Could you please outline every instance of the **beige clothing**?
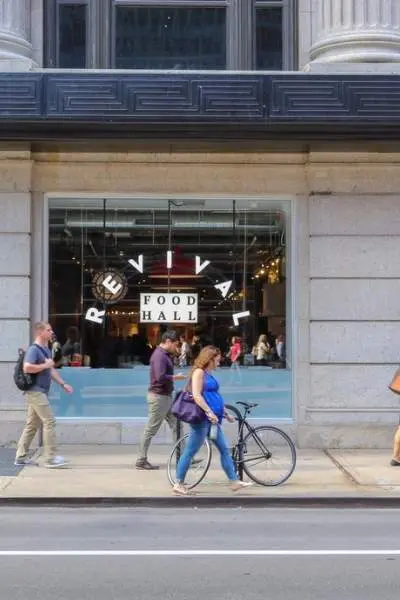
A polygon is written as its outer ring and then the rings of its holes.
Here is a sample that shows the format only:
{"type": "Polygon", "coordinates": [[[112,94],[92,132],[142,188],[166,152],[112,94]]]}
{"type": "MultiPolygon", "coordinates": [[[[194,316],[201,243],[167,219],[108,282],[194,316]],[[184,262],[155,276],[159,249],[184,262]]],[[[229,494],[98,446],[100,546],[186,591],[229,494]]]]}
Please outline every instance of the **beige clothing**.
{"type": "Polygon", "coordinates": [[[148,405],[148,422],[143,433],[139,448],[139,459],[147,459],[148,450],[150,446],[152,439],[158,432],[165,418],[175,435],[176,433],[177,421],[170,411],[172,404],[172,396],[168,395],[160,395],[149,392],[147,397],[148,405]]]}
{"type": "Polygon", "coordinates": [[[268,355],[268,349],[267,345],[263,342],[259,342],[261,343],[257,344],[257,357],[256,355],[257,360],[264,360],[268,355]]]}
{"type": "Polygon", "coordinates": [[[26,424],[18,444],[16,456],[17,459],[26,458],[31,444],[41,424],[43,425],[43,437],[44,457],[45,461],[51,460],[56,455],[56,435],[55,430],[56,422],[47,395],[41,392],[35,391],[27,391],[25,394],[28,410],[26,424]]]}

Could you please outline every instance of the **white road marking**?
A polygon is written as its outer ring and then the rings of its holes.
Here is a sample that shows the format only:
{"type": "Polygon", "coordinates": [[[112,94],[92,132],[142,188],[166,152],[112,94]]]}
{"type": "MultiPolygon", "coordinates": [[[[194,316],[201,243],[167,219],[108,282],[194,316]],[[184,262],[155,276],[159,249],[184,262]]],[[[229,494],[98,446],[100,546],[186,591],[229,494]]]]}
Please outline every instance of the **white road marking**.
{"type": "Polygon", "coordinates": [[[240,557],[253,556],[257,557],[270,556],[287,556],[291,557],[300,556],[371,556],[400,556],[400,550],[396,549],[368,550],[348,550],[344,549],[338,550],[331,549],[323,550],[315,550],[311,549],[309,550],[0,550],[0,557],[59,557],[85,557],[103,557],[101,556],[114,557],[128,556],[137,557],[159,557],[163,556],[174,557],[240,557]]]}

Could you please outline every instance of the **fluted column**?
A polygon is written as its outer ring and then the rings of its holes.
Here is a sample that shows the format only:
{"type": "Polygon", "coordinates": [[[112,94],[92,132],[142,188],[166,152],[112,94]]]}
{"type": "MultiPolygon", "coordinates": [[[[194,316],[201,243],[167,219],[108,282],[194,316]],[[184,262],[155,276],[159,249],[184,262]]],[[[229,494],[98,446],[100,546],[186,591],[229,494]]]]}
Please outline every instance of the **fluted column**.
{"type": "Polygon", "coordinates": [[[0,71],[18,71],[29,70],[32,66],[31,23],[31,4],[30,0],[0,0],[0,71]]]}
{"type": "Polygon", "coordinates": [[[400,0],[319,0],[315,3],[316,13],[314,21],[317,31],[314,43],[310,51],[310,60],[315,62],[336,63],[368,62],[385,63],[400,62],[400,0]]]}

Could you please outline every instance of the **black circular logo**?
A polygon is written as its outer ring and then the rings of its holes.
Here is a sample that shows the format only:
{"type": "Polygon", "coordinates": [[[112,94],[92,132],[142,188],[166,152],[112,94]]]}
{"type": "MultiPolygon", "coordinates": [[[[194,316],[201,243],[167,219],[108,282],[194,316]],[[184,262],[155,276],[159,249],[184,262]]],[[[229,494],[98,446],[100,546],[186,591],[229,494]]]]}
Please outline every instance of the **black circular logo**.
{"type": "Polygon", "coordinates": [[[94,297],[99,301],[109,304],[114,304],[120,301],[126,296],[128,289],[128,285],[126,277],[117,270],[108,269],[106,270],[97,272],[93,277],[92,284],[92,292],[94,297]]]}

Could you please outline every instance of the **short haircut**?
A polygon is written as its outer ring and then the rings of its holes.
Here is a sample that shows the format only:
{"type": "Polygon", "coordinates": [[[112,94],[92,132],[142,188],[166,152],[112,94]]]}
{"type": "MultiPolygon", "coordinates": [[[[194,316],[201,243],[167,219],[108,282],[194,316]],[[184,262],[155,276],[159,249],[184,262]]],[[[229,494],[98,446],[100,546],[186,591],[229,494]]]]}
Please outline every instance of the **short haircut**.
{"type": "Polygon", "coordinates": [[[179,341],[179,337],[175,331],[172,330],[164,332],[161,338],[161,342],[164,343],[168,341],[168,340],[174,342],[179,341]]]}
{"type": "Polygon", "coordinates": [[[39,332],[43,331],[48,327],[49,323],[42,321],[38,321],[40,322],[36,322],[34,326],[34,330],[36,333],[39,332]]]}

